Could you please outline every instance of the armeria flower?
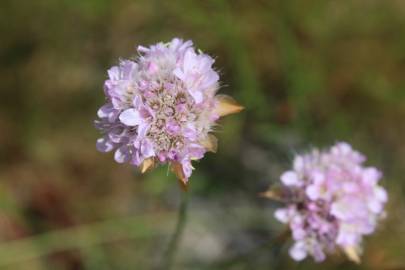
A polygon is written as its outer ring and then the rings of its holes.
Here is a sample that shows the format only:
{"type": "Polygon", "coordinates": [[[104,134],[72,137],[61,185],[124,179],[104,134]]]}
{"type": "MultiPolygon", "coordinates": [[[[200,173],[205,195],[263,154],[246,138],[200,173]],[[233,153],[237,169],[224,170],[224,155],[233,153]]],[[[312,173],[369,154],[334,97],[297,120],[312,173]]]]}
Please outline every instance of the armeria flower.
{"type": "Polygon", "coordinates": [[[243,109],[232,98],[222,95],[216,95],[219,85],[219,75],[213,68],[214,59],[200,51],[196,52],[191,41],[184,42],[180,39],[175,38],[170,43],[160,43],[147,47],[139,46],[137,50],[140,55],[134,60],[121,60],[119,64],[108,70],[108,78],[105,82],[104,87],[106,102],[97,112],[99,118],[95,122],[98,129],[103,133],[103,137],[97,140],[97,150],[104,152],[115,151],[114,159],[120,163],[128,163],[141,167],[142,173],[157,163],[163,164],[168,163],[181,181],[185,185],[192,173],[192,160],[200,160],[207,151],[216,151],[217,140],[211,133],[216,122],[221,116],[238,112],[243,109]]]}
{"type": "Polygon", "coordinates": [[[346,143],[338,143],[327,151],[314,150],[308,154],[295,156],[293,169],[282,174],[281,177],[282,187],[278,190],[273,189],[263,194],[268,197],[281,199],[287,205],[275,211],[275,218],[281,222],[289,225],[294,242],[289,251],[291,257],[295,260],[300,261],[310,255],[317,261],[323,261],[327,253],[332,253],[338,248],[344,251],[351,261],[359,262],[362,249],[362,236],[373,233],[379,220],[385,215],[384,206],[387,201],[387,192],[378,183],[382,175],[380,171],[373,167],[364,167],[365,156],[354,150],[346,143]]]}

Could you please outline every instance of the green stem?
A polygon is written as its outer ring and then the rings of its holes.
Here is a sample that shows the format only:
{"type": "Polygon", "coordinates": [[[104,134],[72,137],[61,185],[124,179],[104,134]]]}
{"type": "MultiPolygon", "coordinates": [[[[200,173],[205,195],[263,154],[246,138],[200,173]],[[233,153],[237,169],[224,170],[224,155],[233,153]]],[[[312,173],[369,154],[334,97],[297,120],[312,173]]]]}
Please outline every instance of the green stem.
{"type": "Polygon", "coordinates": [[[189,199],[189,192],[185,191],[182,194],[182,196],[181,201],[179,209],[177,222],[176,227],[174,233],[171,238],[166,251],[165,258],[165,265],[164,270],[168,270],[172,269],[176,254],[177,254],[178,248],[184,229],[187,219],[187,211],[189,199]]]}

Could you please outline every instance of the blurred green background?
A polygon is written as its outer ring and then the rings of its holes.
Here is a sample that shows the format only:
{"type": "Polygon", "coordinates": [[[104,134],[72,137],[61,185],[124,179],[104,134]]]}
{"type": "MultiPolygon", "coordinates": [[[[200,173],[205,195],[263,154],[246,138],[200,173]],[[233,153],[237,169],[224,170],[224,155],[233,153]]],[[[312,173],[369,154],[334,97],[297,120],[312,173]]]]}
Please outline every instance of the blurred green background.
{"type": "Polygon", "coordinates": [[[134,55],[136,45],[147,45],[177,37],[192,39],[199,48],[216,57],[216,66],[222,76],[222,92],[233,96],[248,109],[221,121],[218,154],[209,154],[197,164],[190,183],[191,201],[186,229],[177,254],[174,269],[367,269],[385,270],[405,269],[405,79],[405,0],[300,1],[296,0],[227,0],[184,1],[178,0],[0,0],[0,269],[24,270],[53,269],[153,269],[159,265],[170,235],[174,229],[181,192],[174,177],[163,167],[143,175],[130,166],[115,163],[111,154],[97,153],[95,143],[98,134],[92,123],[104,99],[102,87],[108,68],[124,58],[134,55]],[[307,150],[312,146],[326,146],[343,139],[369,156],[369,162],[385,172],[383,184],[389,191],[388,215],[375,234],[366,238],[362,265],[354,265],[338,255],[319,265],[310,260],[297,264],[288,257],[289,241],[284,245],[269,244],[285,229],[271,217],[277,204],[258,197],[269,185],[278,181],[280,173],[289,167],[294,153],[307,150]]]}

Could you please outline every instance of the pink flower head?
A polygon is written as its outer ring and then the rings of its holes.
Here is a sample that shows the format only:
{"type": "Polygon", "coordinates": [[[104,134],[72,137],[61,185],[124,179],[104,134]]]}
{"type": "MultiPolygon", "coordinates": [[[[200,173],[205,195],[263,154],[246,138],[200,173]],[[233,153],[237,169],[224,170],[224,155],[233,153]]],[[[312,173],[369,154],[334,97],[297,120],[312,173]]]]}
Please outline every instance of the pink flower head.
{"type": "MultiPolygon", "coordinates": [[[[387,201],[387,192],[378,183],[382,175],[375,167],[364,167],[365,156],[353,150],[349,144],[342,142],[333,146],[327,151],[314,150],[308,154],[295,156],[293,169],[281,174],[282,190],[282,200],[286,203],[285,207],[277,209],[274,217],[281,222],[289,225],[292,232],[294,243],[289,252],[293,259],[299,261],[310,255],[317,261],[323,261],[328,253],[333,253],[337,246],[346,253],[352,261],[360,262],[361,245],[363,236],[373,233],[379,220],[385,215],[384,206],[387,201]]],[[[274,192],[268,192],[269,197],[274,197],[274,192]]]]}
{"type": "Polygon", "coordinates": [[[217,120],[222,116],[240,111],[242,107],[229,97],[215,94],[219,87],[219,75],[213,68],[214,59],[200,51],[196,52],[191,41],[185,41],[176,38],[168,43],[160,43],[147,47],[139,46],[137,50],[139,54],[136,60],[121,60],[118,66],[114,66],[108,70],[108,78],[103,85],[106,97],[106,104],[101,107],[97,114],[96,127],[103,133],[103,137],[97,140],[97,150],[104,152],[115,151],[114,157],[117,162],[122,163],[126,162],[141,167],[142,173],[157,163],[169,163],[174,171],[185,186],[193,170],[191,162],[202,158],[206,152],[216,150],[216,138],[210,134],[217,120]]]}

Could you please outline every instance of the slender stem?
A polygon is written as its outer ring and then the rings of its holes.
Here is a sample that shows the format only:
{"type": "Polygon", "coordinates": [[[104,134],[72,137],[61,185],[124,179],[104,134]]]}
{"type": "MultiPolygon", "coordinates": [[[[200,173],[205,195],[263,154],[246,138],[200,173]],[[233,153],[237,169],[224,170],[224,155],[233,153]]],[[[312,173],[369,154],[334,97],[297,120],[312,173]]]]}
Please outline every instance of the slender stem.
{"type": "Polygon", "coordinates": [[[183,193],[182,191],[182,196],[178,214],[178,217],[176,227],[174,233],[171,238],[166,251],[165,258],[165,265],[164,270],[168,270],[172,269],[175,258],[178,248],[184,229],[187,219],[187,211],[189,199],[189,192],[185,191],[183,193]]]}

